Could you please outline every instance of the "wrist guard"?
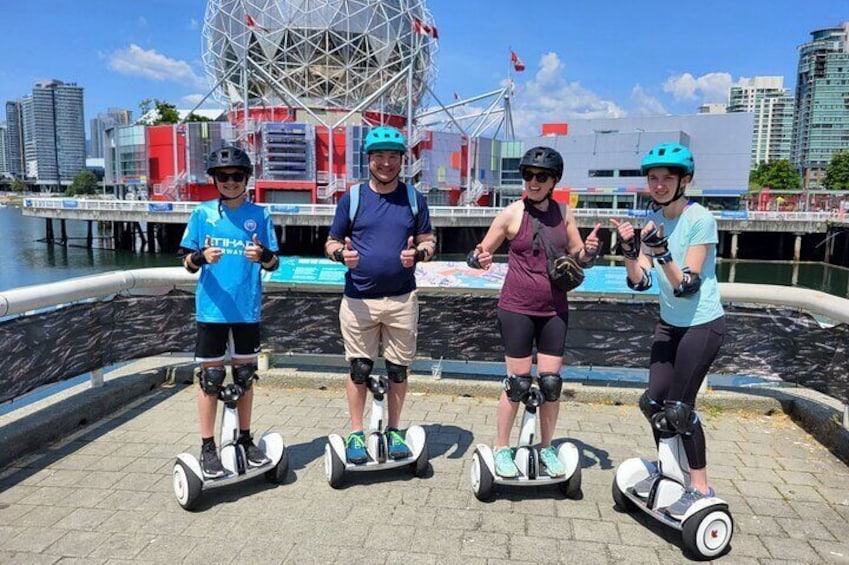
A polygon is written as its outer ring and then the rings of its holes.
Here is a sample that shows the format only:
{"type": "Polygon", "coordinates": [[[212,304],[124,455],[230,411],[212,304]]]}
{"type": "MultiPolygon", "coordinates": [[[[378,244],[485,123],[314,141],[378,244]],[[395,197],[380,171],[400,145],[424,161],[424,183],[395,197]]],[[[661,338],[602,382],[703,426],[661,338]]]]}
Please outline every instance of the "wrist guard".
{"type": "Polygon", "coordinates": [[[201,267],[203,265],[207,264],[207,261],[203,252],[203,250],[197,250],[192,252],[189,257],[192,264],[197,267],[201,267]]]}
{"type": "Polygon", "coordinates": [[[636,238],[632,237],[632,238],[626,241],[622,241],[618,242],[620,254],[626,259],[632,260],[636,260],[639,256],[639,252],[638,248],[636,244],[636,238]],[[626,245],[630,246],[627,248],[624,246],[626,245]]]}
{"type": "Polygon", "coordinates": [[[471,268],[480,270],[483,269],[479,261],[478,255],[476,254],[474,249],[467,254],[466,260],[466,264],[471,268]]]}
{"type": "Polygon", "coordinates": [[[664,265],[673,261],[673,259],[670,251],[668,249],[657,255],[650,255],[660,265],[664,265]]]}
{"type": "Polygon", "coordinates": [[[416,263],[420,262],[425,261],[427,257],[427,252],[423,249],[417,248],[416,251],[414,261],[416,263]]]}
{"type": "Polygon", "coordinates": [[[268,248],[262,247],[262,250],[260,258],[260,263],[269,263],[275,258],[276,254],[268,248]]]}
{"type": "Polygon", "coordinates": [[[580,260],[581,252],[579,252],[576,258],[578,262],[582,268],[592,268],[600,252],[597,249],[594,253],[590,253],[586,250],[585,246],[582,251],[588,258],[584,261],[580,260]]]}
{"type": "Polygon", "coordinates": [[[332,254],[332,259],[337,262],[342,263],[344,262],[344,258],[342,252],[343,252],[342,248],[337,248],[332,254]]]}

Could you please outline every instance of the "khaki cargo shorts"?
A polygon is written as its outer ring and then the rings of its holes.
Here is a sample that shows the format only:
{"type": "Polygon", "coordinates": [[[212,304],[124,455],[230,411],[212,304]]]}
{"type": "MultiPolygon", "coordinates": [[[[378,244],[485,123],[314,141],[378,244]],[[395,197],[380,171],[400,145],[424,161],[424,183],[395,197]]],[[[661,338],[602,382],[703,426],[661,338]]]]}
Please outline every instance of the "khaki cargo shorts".
{"type": "Polygon", "coordinates": [[[344,342],[346,359],[363,358],[375,360],[379,357],[381,342],[383,347],[383,357],[390,362],[404,366],[410,366],[415,355],[418,331],[419,308],[416,290],[404,295],[370,299],[359,299],[343,296],[340,307],[339,316],[341,331],[344,342]]]}

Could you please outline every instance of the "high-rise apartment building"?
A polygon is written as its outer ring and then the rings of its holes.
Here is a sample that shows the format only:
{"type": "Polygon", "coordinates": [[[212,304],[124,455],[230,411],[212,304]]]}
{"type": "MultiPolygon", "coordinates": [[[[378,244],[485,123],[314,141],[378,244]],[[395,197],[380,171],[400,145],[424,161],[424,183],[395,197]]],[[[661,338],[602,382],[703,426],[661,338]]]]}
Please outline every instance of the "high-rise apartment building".
{"type": "Polygon", "coordinates": [[[801,170],[805,188],[818,188],[822,177],[833,155],[849,148],[849,20],[836,27],[820,29],[812,32],[812,41],[799,46],[799,58],[797,74],[796,103],[791,152],[793,162],[801,170]]]}
{"type": "Polygon", "coordinates": [[[97,158],[105,158],[104,139],[104,134],[106,129],[118,126],[130,125],[132,118],[132,111],[120,108],[109,108],[106,113],[101,113],[95,118],[90,120],[91,149],[88,157],[97,158]]]}
{"type": "Polygon", "coordinates": [[[72,83],[67,84],[57,80],[35,83],[31,95],[21,99],[21,112],[23,128],[24,155],[27,176],[35,177],[39,185],[69,185],[75,175],[85,168],[85,137],[83,103],[83,89],[72,83]]]}
{"type": "Polygon", "coordinates": [[[9,173],[8,166],[7,139],[6,131],[7,129],[5,122],[0,122],[0,174],[5,175],[9,173]]]}
{"type": "Polygon", "coordinates": [[[784,159],[789,161],[791,154],[791,143],[793,130],[794,98],[783,86],[783,76],[763,76],[740,80],[740,84],[731,87],[729,97],[728,112],[749,112],[754,114],[752,145],[752,158],[751,165],[753,169],[760,164],[784,159]]]}
{"type": "Polygon", "coordinates": [[[21,103],[18,101],[7,101],[5,107],[7,128],[5,134],[7,171],[11,174],[19,178],[24,176],[25,170],[23,132],[21,103]]]}

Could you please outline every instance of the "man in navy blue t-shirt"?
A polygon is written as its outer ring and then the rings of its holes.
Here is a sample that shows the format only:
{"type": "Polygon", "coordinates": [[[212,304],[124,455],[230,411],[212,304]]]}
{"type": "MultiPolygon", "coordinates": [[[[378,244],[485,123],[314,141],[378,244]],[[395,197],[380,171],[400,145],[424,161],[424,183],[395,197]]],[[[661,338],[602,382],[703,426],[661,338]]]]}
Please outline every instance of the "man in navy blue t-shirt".
{"type": "Polygon", "coordinates": [[[383,126],[370,130],[363,149],[368,155],[370,183],[354,187],[340,199],[325,247],[326,256],[346,265],[345,287],[339,317],[351,377],[346,386],[352,430],[346,441],[346,456],[350,463],[364,463],[368,460],[363,429],[363,415],[367,393],[367,382],[382,343],[387,375],[391,382],[388,393],[388,419],[386,431],[389,457],[396,459],[407,457],[411,454],[404,437],[398,430],[401,412],[407,389],[407,370],[415,355],[419,312],[415,279],[415,262],[431,260],[435,253],[435,241],[425,198],[414,189],[398,181],[407,144],[403,134],[395,128],[383,126]]]}

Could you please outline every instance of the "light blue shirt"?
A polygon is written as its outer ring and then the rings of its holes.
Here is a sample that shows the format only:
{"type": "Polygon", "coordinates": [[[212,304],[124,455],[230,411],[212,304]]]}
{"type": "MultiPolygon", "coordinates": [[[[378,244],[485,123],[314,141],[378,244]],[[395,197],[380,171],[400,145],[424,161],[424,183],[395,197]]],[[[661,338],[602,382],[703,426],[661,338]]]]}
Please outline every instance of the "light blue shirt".
{"type": "Polygon", "coordinates": [[[659,286],[660,318],[671,326],[688,327],[704,324],[725,315],[721,304],[716,275],[716,248],[718,241],[718,232],[716,222],[712,214],[700,204],[691,203],[678,218],[672,219],[664,218],[662,210],[649,214],[647,219],[653,221],[656,226],[664,225],[664,233],[668,238],[668,247],[675,263],[680,268],[684,268],[688,249],[694,245],[706,244],[708,249],[705,259],[700,271],[701,283],[699,291],[689,296],[675,297],[674,291],[661,266],[655,264],[655,278],[659,286]]]}
{"type": "Polygon", "coordinates": [[[261,244],[274,252],[278,252],[278,244],[270,215],[266,209],[246,201],[235,210],[231,210],[217,200],[200,203],[193,211],[179,246],[187,249],[198,250],[205,246],[206,238],[211,237],[211,246],[221,248],[223,253],[219,263],[202,265],[196,292],[196,314],[198,322],[215,323],[256,323],[260,322],[261,298],[261,266],[259,262],[251,262],[245,255],[245,248],[251,244],[255,233],[261,244]]]}

